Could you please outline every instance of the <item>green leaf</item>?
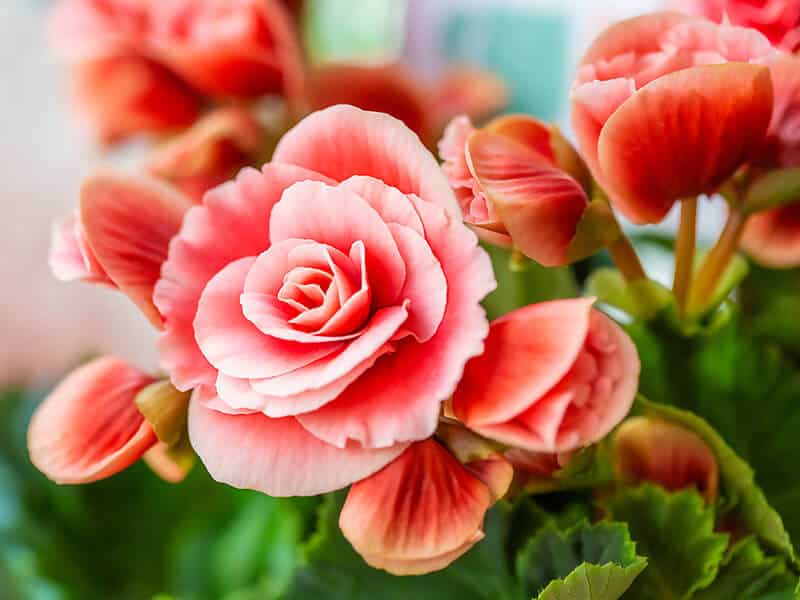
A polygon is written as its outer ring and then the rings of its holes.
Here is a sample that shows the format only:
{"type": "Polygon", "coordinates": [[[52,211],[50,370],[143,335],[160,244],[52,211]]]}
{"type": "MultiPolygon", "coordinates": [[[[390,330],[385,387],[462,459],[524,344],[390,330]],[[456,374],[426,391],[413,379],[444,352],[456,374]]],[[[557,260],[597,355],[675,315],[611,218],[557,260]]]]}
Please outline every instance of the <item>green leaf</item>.
{"type": "Polygon", "coordinates": [[[645,567],[647,561],[636,554],[635,544],[631,540],[626,526],[621,523],[602,523],[591,525],[584,521],[562,533],[551,522],[534,536],[517,556],[516,564],[518,577],[522,580],[527,595],[532,595],[541,600],[563,600],[574,598],[585,600],[617,600],[645,567]]]}
{"type": "Polygon", "coordinates": [[[565,267],[551,268],[543,267],[532,261],[524,259],[521,270],[510,268],[511,254],[509,250],[488,244],[483,244],[484,248],[490,255],[498,285],[497,289],[484,300],[483,304],[490,319],[496,318],[516,309],[536,302],[578,296],[578,288],[571,270],[565,267]]]}
{"type": "Polygon", "coordinates": [[[508,510],[501,505],[495,507],[487,515],[485,523],[486,537],[465,555],[444,570],[424,576],[408,577],[396,577],[368,566],[343,537],[338,529],[338,517],[345,494],[328,495],[320,509],[317,531],[304,548],[304,566],[296,572],[288,591],[282,598],[286,600],[306,600],[310,598],[324,598],[328,600],[409,600],[522,600],[517,583],[509,570],[504,549],[508,523],[508,510]]]}
{"type": "Polygon", "coordinates": [[[628,329],[637,345],[642,363],[640,390],[649,399],[687,409],[705,419],[755,472],[756,481],[763,491],[769,504],[778,512],[795,545],[800,541],[800,480],[797,476],[796,465],[800,463],[800,442],[796,433],[800,430],[800,369],[774,345],[747,336],[740,326],[737,317],[714,334],[684,338],[650,324],[636,323],[628,329]]]}
{"type": "Polygon", "coordinates": [[[788,169],[774,170],[769,172],[754,182],[750,187],[745,197],[743,207],[747,215],[764,210],[774,208],[800,200],[800,168],[786,168],[788,169]]]}
{"type": "Polygon", "coordinates": [[[654,485],[644,485],[639,487],[622,489],[606,503],[609,518],[627,523],[638,552],[647,557],[648,566],[634,582],[627,597],[651,600],[669,600],[690,598],[694,592],[707,586],[715,579],[728,543],[728,535],[714,532],[714,512],[694,489],[671,494],[654,485]]]}
{"type": "Polygon", "coordinates": [[[765,555],[754,537],[747,537],[733,546],[722,564],[718,575],[711,585],[695,594],[692,600],[793,600],[798,578],[789,571],[784,560],[780,557],[770,557],[765,555]]]}
{"type": "Polygon", "coordinates": [[[649,402],[640,396],[637,400],[635,411],[643,415],[658,418],[678,424],[695,433],[706,442],[716,456],[721,477],[722,491],[729,509],[734,509],[739,520],[750,532],[755,534],[771,548],[783,553],[790,559],[794,560],[794,549],[779,514],[769,505],[762,491],[756,483],[754,472],[745,461],[740,458],[711,426],[701,418],[689,412],[672,407],[649,402]]]}
{"type": "Polygon", "coordinates": [[[748,331],[758,338],[777,343],[796,357],[800,357],[800,321],[797,317],[800,312],[800,269],[782,270],[767,269],[752,265],[750,276],[742,284],[739,295],[743,308],[743,315],[748,331]]]}

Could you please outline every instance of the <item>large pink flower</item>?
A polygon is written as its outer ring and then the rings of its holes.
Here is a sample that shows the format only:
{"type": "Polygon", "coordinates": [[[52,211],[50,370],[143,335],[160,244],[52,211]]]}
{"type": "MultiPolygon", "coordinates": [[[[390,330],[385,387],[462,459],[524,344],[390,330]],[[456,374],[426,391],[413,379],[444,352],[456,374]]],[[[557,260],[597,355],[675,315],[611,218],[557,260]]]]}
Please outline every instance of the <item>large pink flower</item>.
{"type": "Polygon", "coordinates": [[[773,93],[769,69],[761,64],[772,60],[775,52],[769,41],[757,31],[714,23],[674,13],[656,13],[618,23],[600,35],[584,56],[574,87],[572,120],[582,153],[597,180],[609,192],[617,207],[635,223],[658,223],[678,199],[712,191],[761,149],[773,109],[773,93]]]}
{"type": "Polygon", "coordinates": [[[800,4],[794,0],[675,0],[674,9],[702,16],[717,22],[722,22],[726,20],[732,24],[755,29],[767,36],[772,43],[789,51],[794,51],[800,47],[800,4]]]}
{"type": "Polygon", "coordinates": [[[425,439],[435,431],[442,401],[452,393],[467,360],[480,352],[488,326],[479,302],[494,286],[490,264],[473,234],[460,223],[457,204],[437,163],[412,132],[392,117],[338,105],[309,116],[282,139],[271,162],[260,171],[245,168],[236,179],[207,193],[202,205],[191,208],[171,243],[153,298],[165,325],[160,344],[162,363],[179,389],[197,388],[190,406],[189,425],[192,444],[214,478],[235,486],[258,489],[272,495],[312,495],[340,488],[375,472],[399,455],[409,442],[425,439]]]}
{"type": "Polygon", "coordinates": [[[528,451],[551,453],[570,451],[598,441],[607,435],[627,414],[637,391],[640,365],[635,346],[625,332],[608,317],[591,307],[592,299],[572,299],[535,304],[512,312],[492,322],[485,352],[468,363],[462,380],[453,396],[453,410],[456,416],[470,428],[482,435],[528,451]]]}
{"type": "Polygon", "coordinates": [[[274,0],[173,0],[166,2],[158,0],[61,0],[52,13],[50,32],[51,43],[60,56],[76,66],[75,97],[79,107],[93,122],[102,141],[110,143],[135,134],[171,132],[190,125],[200,114],[209,97],[249,98],[266,94],[279,93],[294,101],[302,92],[303,68],[290,17],[281,3],[274,0]]]}

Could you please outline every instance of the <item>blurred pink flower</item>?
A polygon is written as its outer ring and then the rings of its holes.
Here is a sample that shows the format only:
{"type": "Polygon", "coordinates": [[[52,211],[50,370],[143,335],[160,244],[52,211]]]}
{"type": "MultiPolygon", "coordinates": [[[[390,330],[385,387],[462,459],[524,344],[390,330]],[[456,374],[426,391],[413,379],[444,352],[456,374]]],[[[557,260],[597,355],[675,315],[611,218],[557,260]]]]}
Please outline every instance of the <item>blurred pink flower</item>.
{"type": "Polygon", "coordinates": [[[484,353],[467,364],[464,375],[453,396],[453,411],[456,417],[471,429],[484,436],[531,452],[556,453],[567,452],[597,442],[608,434],[627,414],[637,393],[640,366],[636,349],[628,335],[613,321],[592,307],[592,299],[572,299],[540,303],[516,310],[492,322],[484,353]]]}
{"type": "Polygon", "coordinates": [[[147,161],[147,168],[152,174],[173,184],[194,200],[199,203],[206,191],[234,177],[238,170],[257,160],[259,155],[265,151],[267,140],[264,127],[244,107],[227,107],[215,110],[204,117],[188,130],[155,149],[147,161]]]}
{"type": "Polygon", "coordinates": [[[139,133],[151,134],[168,133],[187,127],[195,120],[211,98],[252,98],[267,94],[282,94],[295,103],[303,92],[303,66],[291,18],[278,0],[173,0],[166,2],[158,0],[61,0],[51,13],[50,36],[52,45],[59,55],[76,67],[75,97],[79,107],[94,123],[101,141],[111,143],[139,133]]]}

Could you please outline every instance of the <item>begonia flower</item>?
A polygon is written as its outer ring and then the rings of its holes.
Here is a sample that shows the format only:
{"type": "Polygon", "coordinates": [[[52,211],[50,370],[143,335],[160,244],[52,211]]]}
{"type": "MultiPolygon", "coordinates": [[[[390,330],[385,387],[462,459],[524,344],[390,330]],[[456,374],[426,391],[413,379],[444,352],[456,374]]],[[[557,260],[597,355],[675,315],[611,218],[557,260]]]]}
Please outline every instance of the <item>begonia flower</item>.
{"type": "Polygon", "coordinates": [[[635,346],[626,333],[608,317],[592,308],[592,299],[571,299],[534,304],[514,311],[492,322],[484,353],[468,362],[463,378],[453,396],[452,406],[455,416],[471,429],[484,436],[524,450],[543,453],[563,453],[595,443],[607,435],[628,413],[637,391],[640,365],[635,346]]]}

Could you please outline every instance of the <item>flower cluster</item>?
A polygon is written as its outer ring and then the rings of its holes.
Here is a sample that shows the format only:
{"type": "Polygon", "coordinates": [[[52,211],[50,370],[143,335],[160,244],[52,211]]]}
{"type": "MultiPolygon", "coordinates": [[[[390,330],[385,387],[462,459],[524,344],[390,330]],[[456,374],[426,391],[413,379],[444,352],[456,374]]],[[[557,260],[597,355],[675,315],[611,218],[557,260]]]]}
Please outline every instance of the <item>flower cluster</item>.
{"type": "Polygon", "coordinates": [[[800,99],[800,63],[755,30],[674,13],[652,14],[614,25],[594,42],[580,64],[572,91],[572,120],[580,153],[556,127],[525,115],[500,116],[477,128],[466,114],[451,120],[439,145],[442,166],[422,142],[455,111],[469,107],[476,123],[501,94],[490,79],[462,70],[442,84],[436,111],[425,111],[420,89],[397,67],[330,66],[307,77],[284,8],[267,1],[142,2],[67,0],[58,5],[53,31],[61,49],[76,61],[79,96],[100,122],[103,140],[189,127],[212,102],[221,106],[152,154],[142,175],[99,171],[84,182],[77,214],[55,227],[50,263],[58,277],[108,285],[129,296],[159,332],[160,379],[115,358],[99,358],[73,372],[39,407],[28,430],[31,460],[58,483],[85,483],[115,474],[142,457],[163,477],[177,482],[196,453],[214,480],[276,496],[316,495],[350,487],[338,522],[344,535],[369,564],[396,574],[423,574],[445,567],[482,539],[485,514],[495,502],[553,477],[585,449],[613,442],[616,479],[654,482],[672,490],[695,485],[712,503],[718,491],[718,462],[705,440],[677,425],[642,416],[626,420],[639,388],[640,362],[633,340],[592,298],[570,298],[522,306],[489,323],[480,302],[497,287],[491,262],[477,239],[507,247],[545,266],[567,266],[607,247],[642,308],[661,312],[672,297],[680,326],[696,325],[714,311],[720,279],[739,244],[762,263],[779,266],[800,264],[800,217],[784,182],[797,186],[800,133],[795,122],[800,99]],[[615,216],[615,209],[636,223],[658,223],[679,201],[683,210],[673,294],[651,283],[615,216]],[[250,98],[270,93],[317,108],[282,135],[272,151],[265,151],[266,127],[243,104],[222,105],[221,99],[250,98]],[[694,268],[696,197],[719,192],[730,204],[730,222],[698,270],[694,268]],[[380,111],[390,103],[403,121],[380,111]],[[354,86],[330,86],[341,77],[354,86]]]}

